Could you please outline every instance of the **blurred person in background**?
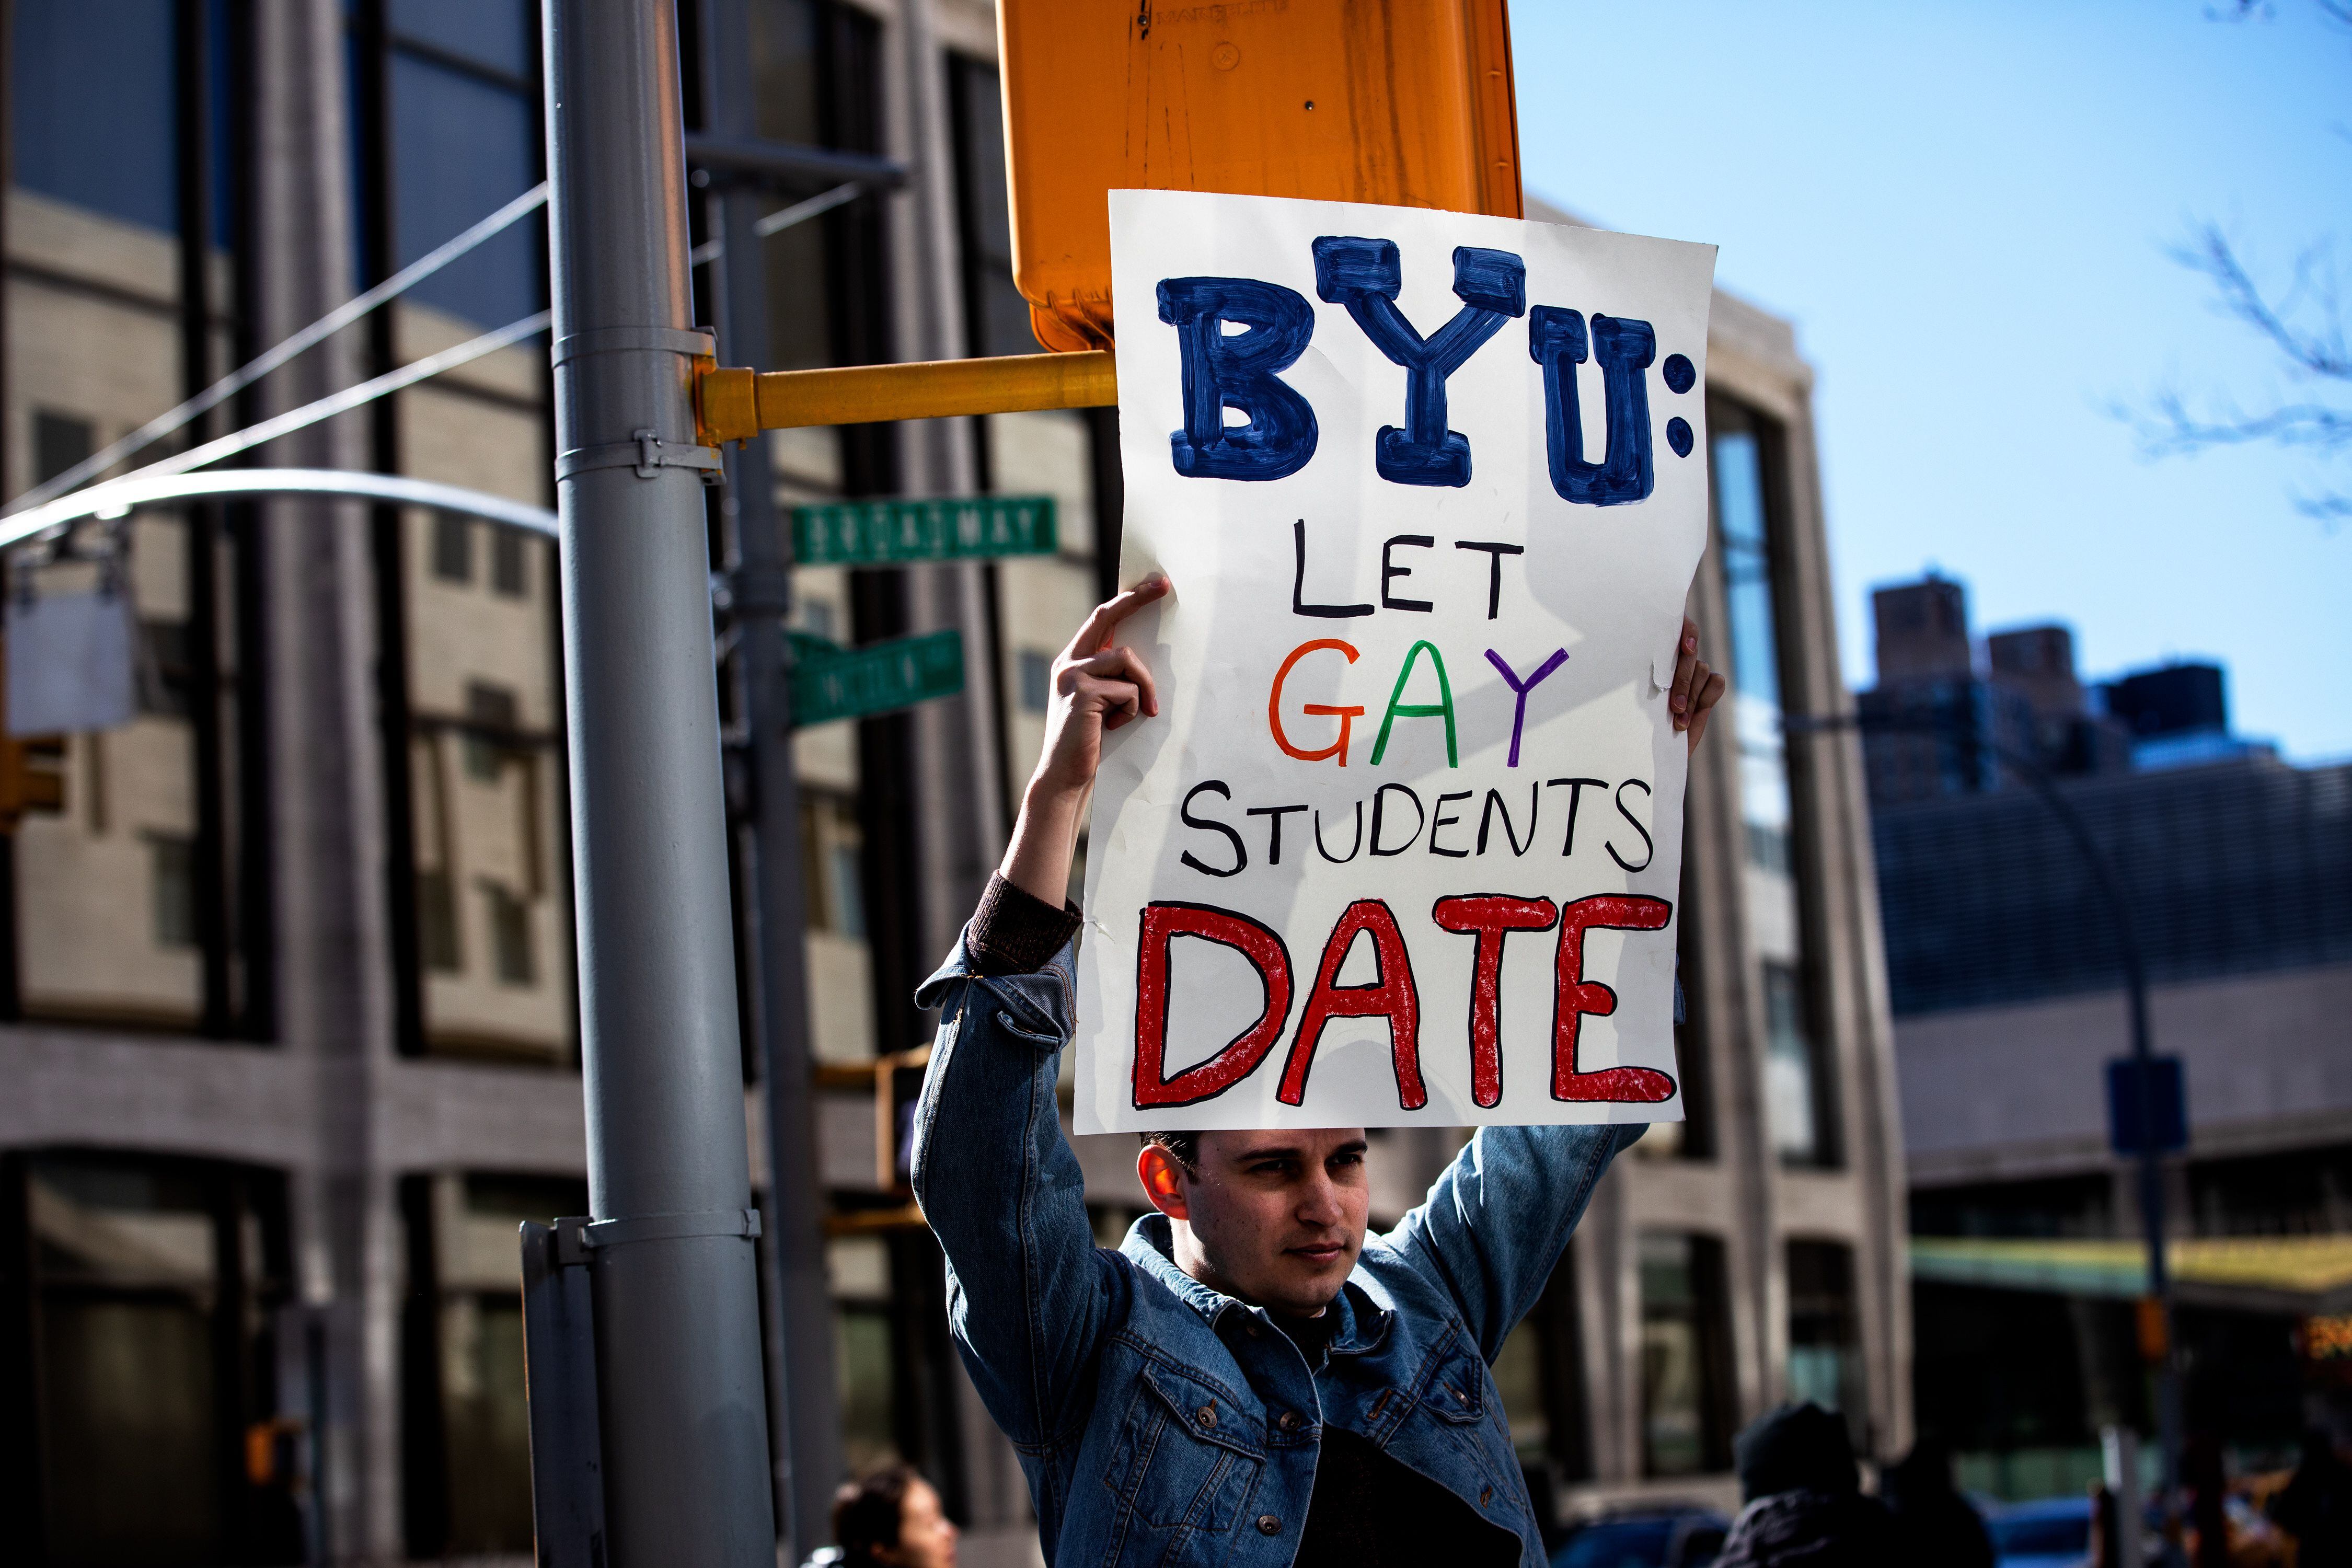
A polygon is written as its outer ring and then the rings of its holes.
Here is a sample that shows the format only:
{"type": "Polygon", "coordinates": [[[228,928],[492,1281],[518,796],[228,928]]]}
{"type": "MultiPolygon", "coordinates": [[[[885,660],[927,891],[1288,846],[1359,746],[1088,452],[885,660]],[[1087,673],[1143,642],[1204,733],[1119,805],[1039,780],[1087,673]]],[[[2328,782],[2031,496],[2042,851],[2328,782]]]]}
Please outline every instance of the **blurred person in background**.
{"type": "Polygon", "coordinates": [[[1862,1494],[1851,1442],[1843,1418],[1809,1402],[1775,1410],[1741,1433],[1734,1448],[1744,1502],[1716,1568],[1868,1568],[1930,1561],[1905,1552],[1898,1544],[1893,1518],[1881,1500],[1862,1494]]]}
{"type": "Polygon", "coordinates": [[[1882,1474],[1878,1493],[1892,1513],[1902,1562],[1916,1568],[1993,1568],[1994,1552],[1981,1516],[1955,1487],[1951,1455],[1939,1437],[1920,1437],[1907,1456],[1882,1474]]]}
{"type": "Polygon", "coordinates": [[[2190,1559],[2193,1568],[2229,1568],[2226,1471],[2221,1442],[2210,1431],[2200,1430],[2192,1433],[2181,1458],[2179,1480],[2188,1493],[2187,1516],[2195,1539],[2190,1559]]]}
{"type": "Polygon", "coordinates": [[[2304,1433],[2300,1460],[2291,1479],[2269,1504],[2271,1521],[2296,1540],[2296,1568],[2352,1568],[2352,1466],[2347,1466],[2326,1429],[2314,1426],[2304,1433]]]}
{"type": "Polygon", "coordinates": [[[833,1508],[833,1526],[842,1568],[956,1568],[959,1530],[944,1514],[938,1490],[908,1466],[888,1465],[840,1488],[833,1508]]]}

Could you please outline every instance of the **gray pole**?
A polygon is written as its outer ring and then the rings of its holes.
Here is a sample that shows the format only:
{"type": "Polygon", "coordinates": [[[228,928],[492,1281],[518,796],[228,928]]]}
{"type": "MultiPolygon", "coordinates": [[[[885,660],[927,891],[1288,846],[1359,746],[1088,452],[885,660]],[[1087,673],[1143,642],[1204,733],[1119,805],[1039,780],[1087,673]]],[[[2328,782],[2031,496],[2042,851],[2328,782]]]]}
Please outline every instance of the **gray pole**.
{"type": "Polygon", "coordinates": [[[677,46],[673,0],[545,0],[543,13],[551,196],[557,466],[589,1181],[593,1273],[610,1562],[616,1568],[769,1568],[774,1551],[747,1157],[733,977],[702,474],[719,460],[696,444],[688,354],[708,349],[690,325],[677,46]]]}
{"type": "MultiPolygon", "coordinates": [[[[771,1402],[778,1440],[778,1505],[795,1561],[803,1561],[829,1540],[829,1504],[843,1470],[830,1289],[825,1271],[809,1050],[801,845],[784,628],[790,607],[790,542],[779,521],[765,437],[744,443],[732,454],[728,502],[739,691],[751,772],[750,825],[756,1025],[761,1047],[770,1179],[771,1402]]],[[[752,231],[766,204],[759,192],[738,184],[717,199],[717,320],[723,363],[764,368],[769,358],[764,247],[752,231]]],[[[706,0],[702,11],[709,130],[716,135],[747,139],[755,133],[749,0],[706,0]]]]}

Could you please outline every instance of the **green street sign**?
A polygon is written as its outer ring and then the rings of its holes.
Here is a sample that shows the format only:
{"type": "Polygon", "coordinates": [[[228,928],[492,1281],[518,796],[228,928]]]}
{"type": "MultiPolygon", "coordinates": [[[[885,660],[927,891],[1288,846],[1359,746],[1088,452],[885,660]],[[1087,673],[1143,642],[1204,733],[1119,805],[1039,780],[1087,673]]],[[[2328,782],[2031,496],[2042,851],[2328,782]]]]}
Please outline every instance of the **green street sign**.
{"type": "Polygon", "coordinates": [[[965,683],[961,632],[952,628],[923,635],[894,639],[855,649],[824,651],[817,638],[793,637],[793,716],[795,727],[884,713],[961,691],[965,683]]]}
{"type": "Polygon", "coordinates": [[[981,496],[934,500],[891,499],[796,506],[791,511],[796,564],[867,566],[1054,552],[1057,547],[1055,501],[1049,496],[981,496]]]}

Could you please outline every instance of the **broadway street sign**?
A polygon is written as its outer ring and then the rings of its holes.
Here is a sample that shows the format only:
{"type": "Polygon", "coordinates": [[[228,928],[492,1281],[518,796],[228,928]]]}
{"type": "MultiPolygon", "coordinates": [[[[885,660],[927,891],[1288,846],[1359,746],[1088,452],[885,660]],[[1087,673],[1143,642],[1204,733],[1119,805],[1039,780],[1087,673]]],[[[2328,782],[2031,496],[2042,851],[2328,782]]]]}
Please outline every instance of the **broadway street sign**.
{"type": "Polygon", "coordinates": [[[951,629],[891,640],[852,650],[827,650],[814,638],[793,637],[793,718],[796,727],[879,714],[961,691],[964,682],[961,632],[951,629]]]}
{"type": "Polygon", "coordinates": [[[791,512],[796,564],[865,566],[1054,552],[1057,547],[1055,502],[1048,496],[982,496],[936,500],[884,500],[797,506],[791,512]]]}

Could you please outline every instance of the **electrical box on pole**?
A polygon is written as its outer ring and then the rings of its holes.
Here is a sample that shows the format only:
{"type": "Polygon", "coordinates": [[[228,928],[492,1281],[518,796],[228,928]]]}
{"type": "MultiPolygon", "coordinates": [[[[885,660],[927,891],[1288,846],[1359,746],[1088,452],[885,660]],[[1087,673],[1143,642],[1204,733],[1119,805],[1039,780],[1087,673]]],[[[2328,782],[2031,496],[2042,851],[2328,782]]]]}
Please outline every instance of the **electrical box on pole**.
{"type": "Polygon", "coordinates": [[[1122,188],[1192,190],[1414,206],[1516,217],[1523,216],[1507,0],[1414,0],[1403,5],[1355,0],[1001,0],[999,17],[1015,283],[1031,304],[1035,334],[1048,349],[1075,352],[1112,346],[1108,191],[1122,188]]]}

